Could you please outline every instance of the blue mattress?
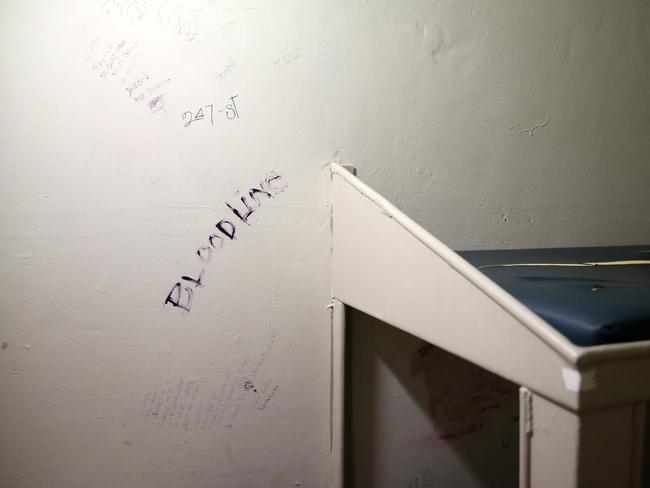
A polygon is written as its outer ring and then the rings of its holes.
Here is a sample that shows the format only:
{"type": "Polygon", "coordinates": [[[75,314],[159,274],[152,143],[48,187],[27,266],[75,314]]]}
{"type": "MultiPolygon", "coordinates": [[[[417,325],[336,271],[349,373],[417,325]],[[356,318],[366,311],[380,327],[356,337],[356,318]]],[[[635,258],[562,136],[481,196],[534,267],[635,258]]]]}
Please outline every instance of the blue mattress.
{"type": "Polygon", "coordinates": [[[650,340],[650,246],[619,247],[567,248],[543,249],[479,251],[466,251],[459,254],[550,324],[576,345],[587,346],[645,340],[650,340]]]}

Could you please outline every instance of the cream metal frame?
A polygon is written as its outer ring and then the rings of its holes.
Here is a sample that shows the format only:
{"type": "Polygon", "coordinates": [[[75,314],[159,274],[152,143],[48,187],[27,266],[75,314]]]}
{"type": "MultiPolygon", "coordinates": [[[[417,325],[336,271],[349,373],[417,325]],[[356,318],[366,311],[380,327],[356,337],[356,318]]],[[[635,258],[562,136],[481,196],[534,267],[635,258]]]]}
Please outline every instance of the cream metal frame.
{"type": "Polygon", "coordinates": [[[344,307],[352,307],[446,350],[520,385],[520,488],[569,487],[639,488],[646,400],[650,399],[650,341],[588,347],[575,346],[552,327],[343,167],[332,163],[332,294],[332,446],[335,486],[343,486],[343,407],[344,307]]]}

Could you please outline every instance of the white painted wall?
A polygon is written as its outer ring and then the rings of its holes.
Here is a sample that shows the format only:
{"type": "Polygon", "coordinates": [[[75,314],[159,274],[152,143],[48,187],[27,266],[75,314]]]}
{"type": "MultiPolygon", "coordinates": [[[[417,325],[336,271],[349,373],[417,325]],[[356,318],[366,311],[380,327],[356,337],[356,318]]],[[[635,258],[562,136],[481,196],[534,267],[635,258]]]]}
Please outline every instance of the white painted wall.
{"type": "Polygon", "coordinates": [[[0,292],[0,486],[202,487],[327,486],[329,482],[329,232],[326,162],[355,163],[361,176],[449,244],[458,248],[643,242],[650,238],[648,141],[649,8],[646,0],[550,2],[487,1],[278,1],[120,0],[45,2],[8,0],[1,3],[0,126],[0,268],[3,279],[0,292]],[[259,206],[244,225],[227,207],[271,174],[283,176],[270,184],[285,190],[259,206]],[[181,276],[195,277],[204,270],[189,313],[162,303],[181,276]],[[237,223],[237,240],[225,242],[204,264],[196,254],[224,217],[237,223]],[[201,106],[206,117],[185,127],[182,115],[201,106]],[[234,95],[240,118],[220,111],[234,95]],[[214,125],[207,119],[208,104],[213,104],[214,125]]]}
{"type": "Polygon", "coordinates": [[[457,248],[483,248],[646,243],[650,237],[649,153],[650,100],[647,87],[650,76],[650,4],[643,0],[607,1],[520,1],[423,2],[408,8],[401,4],[382,14],[367,15],[369,24],[352,36],[350,55],[362,70],[355,78],[347,97],[361,102],[349,129],[358,137],[343,148],[344,159],[355,162],[366,181],[444,241],[457,248]]]}

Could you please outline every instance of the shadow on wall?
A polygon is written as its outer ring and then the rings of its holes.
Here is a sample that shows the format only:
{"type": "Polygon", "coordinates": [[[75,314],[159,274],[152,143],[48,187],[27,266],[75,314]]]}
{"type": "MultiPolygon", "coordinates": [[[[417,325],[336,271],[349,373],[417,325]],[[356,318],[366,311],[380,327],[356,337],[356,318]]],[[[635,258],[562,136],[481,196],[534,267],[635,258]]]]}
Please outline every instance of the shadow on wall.
{"type": "Polygon", "coordinates": [[[516,487],[518,472],[518,395],[516,385],[443,350],[358,311],[349,309],[346,319],[346,486],[370,488],[489,487],[516,487]]]}

